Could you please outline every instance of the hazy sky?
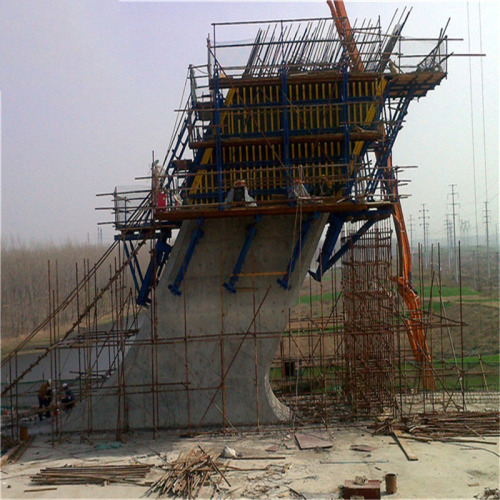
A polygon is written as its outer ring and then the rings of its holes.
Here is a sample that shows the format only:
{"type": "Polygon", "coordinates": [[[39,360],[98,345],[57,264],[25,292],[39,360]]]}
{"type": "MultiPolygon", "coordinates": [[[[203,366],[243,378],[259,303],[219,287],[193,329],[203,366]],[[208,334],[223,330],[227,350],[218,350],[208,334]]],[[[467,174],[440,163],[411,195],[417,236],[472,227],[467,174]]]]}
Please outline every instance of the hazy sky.
{"type": "MultiPolygon", "coordinates": [[[[19,237],[23,241],[83,241],[96,239],[98,221],[111,220],[111,214],[94,209],[109,204],[109,198],[97,198],[95,194],[111,192],[115,185],[131,185],[136,177],[148,175],[152,149],[161,160],[166,153],[189,64],[206,63],[206,38],[212,22],[328,16],[330,11],[324,1],[303,3],[293,2],[121,2],[113,0],[0,0],[1,182],[1,238],[19,237]]],[[[453,57],[449,62],[447,80],[425,98],[411,104],[404,129],[400,133],[394,152],[394,163],[420,167],[405,172],[403,176],[413,182],[402,191],[412,196],[403,202],[407,216],[414,215],[416,236],[421,232],[417,219],[422,202],[429,208],[431,238],[443,233],[445,214],[450,212],[449,184],[457,184],[460,216],[475,225],[473,166],[475,162],[477,215],[482,235],[486,176],[493,232],[498,219],[498,129],[498,30],[499,12],[497,2],[362,3],[345,2],[351,20],[381,16],[382,27],[386,29],[395,10],[410,6],[414,7],[404,32],[405,36],[436,37],[449,18],[448,36],[464,40],[450,43],[450,51],[462,54],[469,52],[469,29],[471,53],[480,53],[480,21],[481,12],[483,78],[480,58],[453,57]],[[471,123],[470,63],[472,70],[474,127],[471,123]],[[466,23],[468,5],[471,24],[466,23]]],[[[110,242],[113,228],[104,225],[104,239],[110,242]]],[[[247,36],[236,31],[235,40],[247,36]]]]}

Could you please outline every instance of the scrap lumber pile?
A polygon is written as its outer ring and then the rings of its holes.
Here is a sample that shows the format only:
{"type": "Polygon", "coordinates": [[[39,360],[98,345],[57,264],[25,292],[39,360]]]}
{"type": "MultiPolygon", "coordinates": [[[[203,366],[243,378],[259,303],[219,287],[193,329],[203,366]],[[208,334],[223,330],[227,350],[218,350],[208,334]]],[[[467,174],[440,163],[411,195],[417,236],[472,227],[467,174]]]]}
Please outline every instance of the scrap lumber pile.
{"type": "Polygon", "coordinates": [[[392,434],[394,430],[403,431],[418,438],[441,440],[457,436],[466,437],[500,436],[500,413],[496,411],[483,412],[465,411],[463,412],[429,413],[402,417],[396,420],[388,419],[384,419],[373,426],[375,429],[374,434],[392,434]]]}
{"type": "Polygon", "coordinates": [[[148,496],[156,492],[160,498],[162,495],[171,495],[176,497],[189,498],[196,498],[204,485],[210,485],[217,488],[223,478],[229,485],[229,483],[215,462],[220,454],[214,454],[212,451],[206,452],[201,447],[190,449],[189,452],[179,455],[178,459],[168,464],[168,471],[150,487],[146,494],[148,496]]]}
{"type": "Polygon", "coordinates": [[[38,485],[64,485],[87,484],[95,484],[104,485],[110,483],[137,483],[145,478],[152,465],[140,464],[134,464],[132,465],[110,465],[88,466],[73,466],[51,467],[43,469],[37,474],[31,477],[32,482],[38,485]]]}

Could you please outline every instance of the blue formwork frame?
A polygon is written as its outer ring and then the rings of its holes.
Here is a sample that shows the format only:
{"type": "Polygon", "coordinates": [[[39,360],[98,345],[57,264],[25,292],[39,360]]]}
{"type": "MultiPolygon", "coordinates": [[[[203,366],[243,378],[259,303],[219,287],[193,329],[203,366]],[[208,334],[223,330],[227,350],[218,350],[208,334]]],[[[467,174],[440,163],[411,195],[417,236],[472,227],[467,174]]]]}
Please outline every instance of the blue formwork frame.
{"type": "Polygon", "coordinates": [[[316,272],[309,271],[309,274],[317,281],[321,281],[323,275],[325,271],[325,267],[333,252],[336,243],[339,237],[346,218],[343,214],[330,214],[328,220],[328,227],[324,242],[318,260],[319,264],[316,272]]]}
{"type": "Polygon", "coordinates": [[[202,217],[197,220],[197,226],[193,233],[187,250],[182,263],[175,278],[174,283],[168,285],[169,289],[173,295],[180,296],[181,292],[179,288],[182,282],[187,271],[192,257],[196,248],[204,233],[203,229],[202,229],[204,221],[202,217]]]}
{"type": "Polygon", "coordinates": [[[146,306],[150,304],[149,295],[154,282],[158,280],[165,265],[169,257],[172,247],[166,241],[170,235],[170,231],[162,231],[161,235],[156,236],[156,240],[154,253],[151,257],[145,274],[143,275],[140,264],[137,258],[131,239],[123,239],[123,245],[124,251],[129,262],[129,266],[136,290],[138,293],[136,303],[141,306],[146,306]]]}
{"type": "Polygon", "coordinates": [[[233,272],[229,280],[223,284],[224,288],[230,293],[235,294],[236,290],[235,286],[239,278],[239,275],[244,264],[245,260],[254,238],[257,232],[257,224],[262,220],[262,215],[257,215],[254,222],[248,226],[245,240],[236,263],[234,267],[233,272]]]}
{"type": "MultiPolygon", "coordinates": [[[[322,248],[317,271],[308,271],[314,279],[321,281],[323,274],[347,251],[348,247],[356,242],[380,217],[383,212],[379,211],[361,215],[329,214],[327,234],[322,248]],[[334,248],[338,240],[343,226],[348,219],[358,220],[367,218],[364,225],[333,255],[334,248]]],[[[367,192],[373,194],[381,182],[388,184],[395,172],[387,172],[387,164],[394,143],[414,94],[414,87],[398,103],[394,110],[387,105],[380,111],[391,115],[388,119],[389,126],[383,145],[377,152],[377,158],[372,170],[372,178],[367,187],[367,192]]],[[[350,139],[350,126],[349,105],[351,101],[349,93],[349,69],[345,59],[342,63],[341,112],[344,137],[341,158],[341,171],[344,178],[343,195],[350,196],[353,188],[357,192],[355,167],[352,172],[352,178],[349,179],[352,149],[350,139]]],[[[281,84],[281,132],[283,140],[282,158],[286,178],[287,196],[291,204],[293,185],[292,162],[290,158],[290,111],[288,93],[288,71],[284,62],[280,72],[281,84]]],[[[215,163],[218,189],[216,195],[220,210],[224,210],[221,109],[224,105],[220,87],[218,63],[214,67],[214,109],[215,163]]],[[[130,264],[136,288],[139,292],[138,304],[147,305],[154,267],[167,260],[171,249],[158,239],[156,249],[157,261],[152,260],[144,278],[136,258],[130,264]]],[[[236,293],[235,287],[250,248],[257,231],[257,224],[262,216],[257,216],[256,221],[248,227],[246,237],[231,276],[224,286],[229,293],[236,293]]],[[[203,223],[201,219],[193,235],[182,265],[173,284],[168,286],[173,295],[181,295],[179,288],[183,280],[196,246],[203,235],[202,227],[203,223]]],[[[284,289],[289,289],[289,281],[307,238],[312,222],[311,216],[302,225],[301,234],[296,244],[285,274],[278,282],[284,289]]],[[[183,153],[189,138],[184,141],[184,136],[189,128],[187,117],[172,152],[171,160],[183,153]]],[[[173,161],[169,161],[167,171],[173,167],[173,161]]],[[[388,89],[384,96],[384,103],[388,98],[388,89]]],[[[364,148],[361,157],[368,153],[364,148]]],[[[130,255],[126,245],[124,250],[130,255]]]]}
{"type": "Polygon", "coordinates": [[[302,252],[304,246],[306,242],[311,229],[313,223],[315,219],[319,218],[319,214],[320,213],[316,212],[309,215],[307,219],[302,223],[301,231],[288,264],[287,269],[283,277],[277,280],[277,282],[283,289],[287,290],[291,289],[289,281],[292,274],[295,268],[297,262],[302,252]]]}
{"type": "MultiPolygon", "coordinates": [[[[190,124],[189,116],[185,118],[183,122],[175,144],[171,151],[170,158],[165,171],[164,188],[169,194],[169,200],[171,205],[173,205],[173,196],[174,190],[173,181],[174,177],[173,174],[175,167],[175,160],[182,158],[190,138],[190,129],[193,128],[196,122],[196,114],[192,124],[190,124]]],[[[166,156],[163,164],[164,168],[167,161],[167,157],[166,156]]]]}
{"type": "Polygon", "coordinates": [[[148,306],[151,302],[149,296],[151,290],[159,278],[166,263],[170,255],[170,253],[173,247],[166,242],[166,235],[162,235],[157,239],[155,247],[154,253],[151,257],[148,267],[136,300],[137,304],[141,306],[148,306]]]}
{"type": "MultiPolygon", "coordinates": [[[[399,132],[402,128],[404,118],[408,111],[409,104],[414,99],[415,88],[411,87],[405,97],[399,100],[395,111],[392,112],[389,104],[384,107],[385,111],[390,113],[390,116],[386,117],[386,122],[391,124],[388,128],[383,144],[382,148],[378,150],[377,158],[373,168],[371,178],[367,185],[366,191],[373,196],[377,189],[378,185],[385,177],[387,182],[391,179],[388,177],[393,175],[394,171],[388,172],[387,169],[389,159],[392,153],[392,148],[399,132]]],[[[387,89],[384,103],[388,99],[387,95],[388,91],[387,89]]]]}
{"type": "MultiPolygon", "coordinates": [[[[127,240],[124,239],[123,246],[126,256],[129,261],[129,265],[131,272],[132,277],[135,285],[136,291],[139,292],[142,285],[143,281],[142,273],[139,266],[137,264],[137,260],[135,263],[133,259],[130,259],[130,255],[131,255],[127,246],[127,240]],[[137,278],[137,277],[138,274],[141,282],[141,287],[137,278]]],[[[133,243],[129,242],[132,250],[133,252],[132,244],[133,243]]]]}
{"type": "Polygon", "coordinates": [[[355,213],[345,213],[339,216],[330,213],[329,222],[330,222],[326,237],[324,242],[318,259],[319,265],[316,272],[309,271],[309,274],[317,281],[321,281],[324,273],[334,265],[373,225],[381,219],[389,217],[392,213],[392,207],[385,207],[374,210],[367,210],[355,213]],[[353,234],[347,238],[345,242],[337,252],[333,254],[334,248],[340,235],[342,227],[348,219],[355,220],[362,220],[366,219],[364,224],[353,234]]]}

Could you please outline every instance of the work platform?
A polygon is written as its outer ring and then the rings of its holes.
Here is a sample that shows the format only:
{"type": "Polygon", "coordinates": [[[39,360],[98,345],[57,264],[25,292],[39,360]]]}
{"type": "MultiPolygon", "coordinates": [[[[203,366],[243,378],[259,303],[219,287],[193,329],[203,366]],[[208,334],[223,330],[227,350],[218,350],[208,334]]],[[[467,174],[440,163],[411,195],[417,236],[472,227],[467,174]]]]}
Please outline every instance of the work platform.
{"type": "Polygon", "coordinates": [[[358,203],[342,200],[328,200],[324,198],[319,200],[309,199],[291,204],[287,203],[275,203],[259,204],[259,206],[242,206],[237,204],[225,206],[222,211],[218,206],[212,207],[204,205],[195,205],[181,209],[157,210],[154,216],[156,220],[161,221],[177,222],[184,220],[197,219],[201,217],[206,219],[244,217],[261,215],[262,216],[290,215],[320,213],[338,214],[345,216],[347,220],[363,220],[371,210],[376,211],[383,209],[389,213],[392,209],[391,202],[358,203]]]}

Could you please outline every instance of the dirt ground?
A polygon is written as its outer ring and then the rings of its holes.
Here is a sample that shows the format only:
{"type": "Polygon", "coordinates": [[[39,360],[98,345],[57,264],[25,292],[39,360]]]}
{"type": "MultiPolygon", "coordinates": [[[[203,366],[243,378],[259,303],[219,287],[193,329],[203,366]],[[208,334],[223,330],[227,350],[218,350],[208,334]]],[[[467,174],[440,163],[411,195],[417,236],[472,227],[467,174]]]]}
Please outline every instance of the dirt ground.
{"type": "Polygon", "coordinates": [[[48,435],[38,435],[17,463],[7,463],[0,473],[2,498],[138,498],[145,497],[149,484],[163,474],[160,464],[177,459],[179,453],[201,445],[203,449],[219,452],[227,445],[243,457],[259,457],[253,460],[237,459],[219,459],[220,463],[228,463],[243,470],[224,472],[231,486],[221,481],[219,492],[207,487],[201,490],[200,498],[340,498],[339,486],[347,480],[362,476],[369,480],[380,480],[382,498],[481,498],[486,490],[499,488],[500,453],[499,438],[486,437],[482,443],[455,443],[407,441],[418,461],[409,461],[391,436],[372,436],[370,431],[363,423],[355,426],[334,427],[327,430],[317,427],[296,431],[268,428],[259,432],[241,432],[237,434],[201,434],[195,437],[183,438],[177,433],[159,432],[155,440],[150,432],[135,432],[127,435],[122,442],[116,442],[111,434],[94,436],[91,442],[81,442],[79,435],[66,436],[57,446],[52,447],[48,435]],[[43,486],[34,485],[30,478],[43,468],[67,465],[82,465],[89,466],[134,464],[153,464],[143,486],[128,484],[58,486],[54,489],[42,491],[43,486]],[[300,450],[294,437],[296,432],[331,440],[332,448],[300,450]],[[386,495],[384,477],[386,473],[396,473],[397,493],[386,495]],[[370,452],[352,450],[351,445],[363,445],[373,448],[370,452]]]}

